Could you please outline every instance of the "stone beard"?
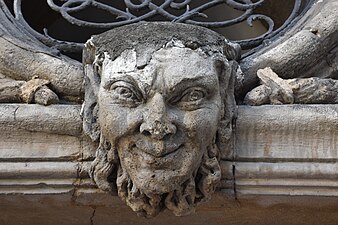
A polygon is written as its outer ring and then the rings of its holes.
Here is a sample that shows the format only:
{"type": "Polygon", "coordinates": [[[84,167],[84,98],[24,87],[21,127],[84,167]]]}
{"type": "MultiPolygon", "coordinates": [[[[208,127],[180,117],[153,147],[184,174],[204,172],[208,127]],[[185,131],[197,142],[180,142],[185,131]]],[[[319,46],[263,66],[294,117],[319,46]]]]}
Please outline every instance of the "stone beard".
{"type": "MultiPolygon", "coordinates": [[[[84,107],[84,130],[94,139],[99,138],[99,146],[89,174],[101,190],[112,192],[117,191],[119,196],[140,216],[153,217],[166,208],[178,216],[188,215],[194,211],[197,204],[209,199],[216,188],[221,178],[221,171],[219,163],[220,149],[225,147],[231,136],[231,122],[235,105],[233,93],[234,80],[237,64],[228,60],[223,46],[214,49],[199,47],[187,47],[181,40],[171,40],[161,47],[153,51],[140,54],[134,49],[126,49],[115,58],[105,51],[95,55],[94,66],[85,65],[86,77],[86,93],[84,107]],[[147,61],[140,66],[140,59],[147,61]]],[[[93,48],[94,44],[89,41],[86,45],[87,49],[93,48]]]]}
{"type": "Polygon", "coordinates": [[[118,192],[118,196],[130,206],[138,215],[150,218],[155,216],[161,211],[166,208],[173,212],[176,216],[181,216],[188,215],[194,212],[196,204],[203,202],[209,199],[214,191],[220,180],[221,176],[220,166],[217,157],[219,153],[217,146],[210,146],[203,155],[198,168],[193,171],[185,181],[174,190],[162,193],[153,192],[146,189],[138,188],[128,173],[126,169],[123,169],[117,157],[116,163],[108,163],[107,154],[117,150],[112,149],[110,143],[106,142],[107,149],[99,148],[97,153],[97,157],[93,163],[91,172],[97,184],[102,184],[100,188],[108,191],[117,190],[118,192]],[[109,178],[113,178],[110,184],[109,178]],[[116,186],[113,182],[116,178],[116,186]]]}

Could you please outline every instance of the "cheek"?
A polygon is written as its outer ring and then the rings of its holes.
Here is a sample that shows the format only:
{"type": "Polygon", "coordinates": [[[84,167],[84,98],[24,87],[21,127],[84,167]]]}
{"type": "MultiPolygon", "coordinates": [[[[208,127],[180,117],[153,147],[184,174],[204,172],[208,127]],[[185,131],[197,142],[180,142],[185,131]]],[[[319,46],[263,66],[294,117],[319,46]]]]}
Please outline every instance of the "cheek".
{"type": "Polygon", "coordinates": [[[99,116],[99,120],[101,128],[102,131],[104,136],[109,137],[110,140],[114,139],[122,135],[127,132],[128,127],[127,120],[128,110],[118,107],[111,105],[100,105],[99,116]]]}
{"type": "Polygon", "coordinates": [[[210,143],[215,135],[216,133],[220,115],[218,108],[204,108],[202,109],[196,110],[194,111],[186,112],[183,119],[182,124],[184,127],[188,138],[193,139],[197,144],[197,142],[202,143],[210,143]]]}
{"type": "Polygon", "coordinates": [[[106,109],[103,110],[102,107],[101,107],[99,115],[99,120],[101,128],[101,131],[104,136],[110,139],[117,135],[114,131],[116,131],[121,130],[118,128],[122,127],[121,121],[124,121],[120,119],[118,114],[115,113],[106,109]]]}
{"type": "Polygon", "coordinates": [[[110,104],[109,101],[101,101],[99,107],[99,122],[104,136],[109,138],[112,141],[117,139],[123,136],[137,132],[139,127],[142,120],[142,115],[138,109],[134,108],[122,107],[116,104],[110,104]]]}

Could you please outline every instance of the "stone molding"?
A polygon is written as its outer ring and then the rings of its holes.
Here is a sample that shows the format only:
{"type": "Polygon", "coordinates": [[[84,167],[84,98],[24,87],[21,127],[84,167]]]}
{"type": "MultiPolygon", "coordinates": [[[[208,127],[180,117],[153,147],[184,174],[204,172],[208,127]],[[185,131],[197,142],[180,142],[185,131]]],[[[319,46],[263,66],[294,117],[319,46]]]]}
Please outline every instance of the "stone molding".
{"type": "MultiPolygon", "coordinates": [[[[338,150],[337,133],[337,127],[338,105],[293,105],[275,106],[270,105],[257,107],[243,106],[238,106],[238,117],[236,122],[235,149],[231,158],[223,158],[221,163],[222,171],[222,181],[219,189],[239,198],[252,195],[264,195],[281,196],[285,195],[308,196],[338,196],[337,185],[338,150]]],[[[47,106],[16,104],[5,104],[0,106],[0,129],[2,134],[0,138],[0,195],[17,194],[57,194],[72,193],[78,195],[89,193],[102,193],[90,180],[87,171],[96,151],[96,146],[92,141],[82,135],[80,111],[81,106],[61,105],[47,106]]]]}

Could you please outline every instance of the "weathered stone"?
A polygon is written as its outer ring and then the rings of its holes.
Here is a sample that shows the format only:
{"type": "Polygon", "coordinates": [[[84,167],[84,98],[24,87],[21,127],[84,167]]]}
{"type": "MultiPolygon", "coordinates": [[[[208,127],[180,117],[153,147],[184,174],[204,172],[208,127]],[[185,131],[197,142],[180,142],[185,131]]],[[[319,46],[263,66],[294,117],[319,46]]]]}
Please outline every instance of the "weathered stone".
{"type": "Polygon", "coordinates": [[[81,106],[75,105],[55,105],[47,107],[31,104],[33,105],[17,104],[1,104],[0,111],[0,129],[10,131],[15,129],[33,132],[53,133],[56,134],[65,135],[80,136],[82,133],[82,128],[81,124],[82,122],[80,115],[80,110],[81,106]]]}
{"type": "Polygon", "coordinates": [[[1,73],[13,79],[26,81],[30,80],[35,76],[40,77],[38,78],[49,80],[53,89],[63,97],[72,96],[78,97],[82,95],[83,89],[82,90],[83,80],[83,71],[80,63],[70,59],[66,60],[61,58],[56,57],[40,52],[33,52],[23,43],[19,43],[22,47],[13,43],[17,42],[11,37],[4,36],[6,37],[0,37],[0,73],[1,73]]]}
{"type": "Polygon", "coordinates": [[[92,165],[91,176],[100,189],[111,192],[117,189],[119,196],[135,211],[142,216],[153,217],[166,208],[178,216],[187,215],[194,211],[196,205],[210,198],[221,177],[219,162],[220,148],[231,146],[231,123],[235,108],[234,95],[234,81],[237,67],[237,63],[232,60],[238,57],[236,45],[229,43],[218,34],[204,28],[180,24],[164,23],[142,23],[112,30],[89,40],[86,45],[84,61],[87,78],[84,108],[84,129],[95,141],[100,135],[100,142],[96,157],[92,165]]]}
{"type": "Polygon", "coordinates": [[[338,11],[338,2],[335,0],[317,0],[306,14],[292,28],[279,38],[275,40],[266,47],[258,51],[242,60],[240,65],[245,75],[242,92],[237,94],[243,99],[247,92],[251,90],[259,84],[256,74],[259,69],[270,67],[283,79],[288,79],[304,77],[312,77],[329,78],[338,79],[338,74],[337,59],[338,19],[337,15],[338,11]]]}
{"type": "Polygon", "coordinates": [[[337,140],[338,134],[338,105],[293,105],[271,106],[270,105],[257,107],[249,106],[243,106],[239,107],[236,125],[236,159],[240,160],[261,161],[304,161],[309,162],[319,160],[317,161],[335,162],[338,158],[338,144],[337,140]]]}
{"type": "MultiPolygon", "coordinates": [[[[271,224],[270,214],[283,218],[281,224],[309,224],[321,221],[334,225],[336,221],[335,212],[337,204],[337,148],[337,105],[296,105],[274,106],[270,105],[257,107],[239,106],[236,124],[236,149],[233,161],[221,161],[222,179],[219,187],[222,191],[214,194],[210,202],[199,207],[194,215],[178,218],[165,211],[152,220],[145,220],[136,216],[114,193],[110,194],[102,191],[90,180],[88,172],[95,152],[94,146],[90,158],[82,158],[81,147],[78,154],[65,156],[65,152],[73,146],[74,150],[80,146],[76,140],[81,141],[81,131],[71,132],[74,136],[68,136],[65,131],[61,132],[59,126],[66,128],[55,119],[57,115],[70,120],[67,130],[75,126],[81,127],[80,106],[59,106],[20,105],[0,105],[1,130],[11,132],[11,139],[5,134],[1,140],[27,145],[17,150],[13,149],[13,155],[6,149],[7,143],[0,151],[0,207],[2,211],[0,223],[31,224],[31,220],[38,219],[37,224],[46,224],[46,220],[53,224],[84,224],[91,219],[101,224],[109,223],[117,218],[122,223],[128,224],[133,221],[157,224],[162,220],[170,224],[186,223],[193,220],[197,225],[214,218],[209,224],[229,223],[242,224],[246,221],[255,224],[271,224]],[[23,118],[25,112],[36,112],[27,114],[24,121],[31,121],[21,127],[14,122],[14,114],[5,112],[13,112],[18,108],[19,118],[23,118]],[[307,216],[315,213],[321,218],[311,219],[307,216]],[[58,142],[62,148],[52,150],[58,142]],[[39,148],[38,142],[44,143],[44,148],[39,148]],[[29,141],[23,140],[30,132],[29,141]],[[50,124],[44,127],[37,125],[43,123],[50,124]],[[44,133],[32,132],[40,129],[44,133]],[[52,210],[54,217],[49,219],[52,210]],[[21,214],[15,217],[13,212],[21,214]],[[67,110],[73,114],[65,114],[67,110]],[[299,220],[300,215],[305,217],[299,220]]],[[[91,142],[83,142],[82,146],[88,146],[91,142]]],[[[71,150],[69,154],[76,152],[71,150]]]]}
{"type": "Polygon", "coordinates": [[[234,225],[248,224],[255,225],[269,225],[273,224],[280,225],[314,225],[319,224],[332,225],[336,225],[338,218],[336,211],[338,197],[280,196],[248,196],[239,200],[232,198],[225,194],[220,192],[215,194],[209,204],[205,204],[199,208],[196,214],[184,217],[173,217],[170,212],[164,212],[157,217],[150,220],[138,217],[129,209],[124,205],[118,197],[100,193],[98,194],[87,194],[87,197],[91,202],[95,202],[96,206],[92,204],[82,205],[70,200],[74,198],[71,194],[55,195],[12,195],[0,197],[0,208],[2,211],[0,218],[0,224],[15,224],[30,225],[33,220],[35,225],[93,225],[97,224],[104,225],[119,224],[123,225],[138,224],[143,224],[156,225],[160,224],[173,225],[187,225],[185,224],[202,225],[206,224],[213,225],[229,224],[234,225]],[[99,205],[100,202],[110,202],[110,205],[99,205]]]}
{"type": "Polygon", "coordinates": [[[32,103],[34,102],[39,104],[46,105],[55,104],[59,102],[58,96],[45,85],[47,85],[51,83],[47,80],[35,78],[33,78],[33,79],[26,82],[21,86],[21,92],[20,96],[23,102],[28,103],[32,103]]]}
{"type": "Polygon", "coordinates": [[[258,70],[257,74],[262,83],[262,85],[255,88],[247,94],[244,100],[245,103],[251,105],[274,104],[294,104],[292,103],[301,104],[338,104],[338,81],[332,79],[310,78],[282,79],[268,67],[268,68],[258,70]]]}
{"type": "Polygon", "coordinates": [[[34,102],[38,104],[45,105],[55,104],[59,103],[59,100],[58,96],[45,85],[37,89],[34,95],[34,102]]]}
{"type": "MultiPolygon", "coordinates": [[[[337,224],[337,159],[337,105],[301,105],[253,107],[239,106],[238,118],[234,118],[233,81],[227,82],[226,78],[235,76],[236,63],[231,61],[239,56],[236,45],[224,42],[223,37],[197,27],[189,29],[187,25],[158,23],[155,27],[146,23],[122,28],[95,37],[87,43],[84,59],[86,75],[86,99],[83,110],[84,126],[82,130],[79,106],[62,105],[50,107],[19,105],[0,105],[0,224],[68,224],[109,224],[113,223],[182,224],[337,224]],[[170,212],[164,212],[152,220],[137,217],[116,195],[120,195],[132,209],[150,218],[166,207],[178,215],[189,214],[199,202],[209,198],[217,185],[222,191],[216,194],[211,203],[198,208],[196,215],[180,218],[172,217],[170,212]],[[93,142],[82,136],[83,130],[94,140],[99,142],[93,142]],[[174,160],[169,158],[177,150],[183,150],[174,160]],[[182,81],[182,88],[174,84],[177,80],[182,81]],[[194,78],[207,78],[197,82],[194,78]],[[184,99],[193,104],[185,104],[184,99]]],[[[337,80],[312,78],[301,79],[293,77],[337,77],[337,5],[335,0],[317,0],[309,12],[295,27],[281,32],[286,35],[262,50],[242,60],[244,75],[238,70],[236,91],[243,89],[241,95],[257,84],[256,70],[270,65],[282,78],[271,70],[257,71],[263,84],[247,95],[246,102],[250,104],[317,103],[338,103],[337,80]]],[[[63,103],[67,100],[81,102],[83,71],[80,64],[49,49],[27,32],[18,32],[16,20],[0,8],[0,70],[6,77],[0,75],[0,102],[20,102],[19,96],[24,94],[26,102],[44,104],[56,103],[59,95],[63,103]],[[51,82],[31,85],[30,80],[34,75],[51,82]],[[22,93],[21,88],[28,85],[27,92],[22,93]]]]}
{"type": "Polygon", "coordinates": [[[21,93],[21,89],[19,88],[26,82],[24,81],[18,81],[11,79],[8,78],[0,74],[0,103],[17,103],[21,102],[21,98],[20,97],[21,93]]]}

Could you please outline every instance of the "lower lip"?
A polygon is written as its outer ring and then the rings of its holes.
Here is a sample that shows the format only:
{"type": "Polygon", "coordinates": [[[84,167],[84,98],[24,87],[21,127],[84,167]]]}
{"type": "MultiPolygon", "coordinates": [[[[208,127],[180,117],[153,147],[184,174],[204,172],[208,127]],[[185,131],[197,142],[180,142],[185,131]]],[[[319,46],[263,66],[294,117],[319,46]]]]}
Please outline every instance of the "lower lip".
{"type": "Polygon", "coordinates": [[[138,152],[136,153],[143,157],[145,162],[158,162],[161,160],[165,160],[167,163],[169,159],[171,161],[178,158],[176,157],[179,153],[183,146],[184,145],[179,145],[179,147],[173,151],[170,152],[164,155],[157,157],[150,154],[144,151],[143,151],[139,148],[135,146],[133,147],[133,151],[138,152]]]}
{"type": "Polygon", "coordinates": [[[160,158],[164,158],[169,156],[177,152],[178,152],[179,149],[181,149],[182,145],[179,145],[176,149],[165,154],[161,156],[160,157],[160,158]]]}

